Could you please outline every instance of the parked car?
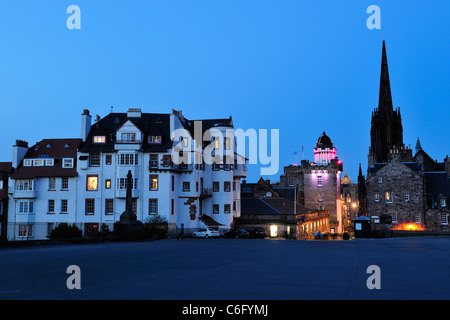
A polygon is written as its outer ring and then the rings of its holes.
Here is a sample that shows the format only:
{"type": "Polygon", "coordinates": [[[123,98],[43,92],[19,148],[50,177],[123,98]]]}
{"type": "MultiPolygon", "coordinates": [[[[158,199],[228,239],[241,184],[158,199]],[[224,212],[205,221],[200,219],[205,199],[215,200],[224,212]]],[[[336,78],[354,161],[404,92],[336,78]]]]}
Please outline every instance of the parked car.
{"type": "Polygon", "coordinates": [[[215,230],[207,229],[200,229],[192,233],[192,237],[197,238],[204,238],[215,237],[219,237],[220,235],[219,231],[215,230]]]}
{"type": "Polygon", "coordinates": [[[233,229],[224,234],[224,237],[229,238],[248,238],[249,236],[249,232],[243,229],[233,229]]]}
{"type": "Polygon", "coordinates": [[[261,227],[250,227],[246,229],[249,233],[250,238],[260,238],[262,239],[266,237],[265,229],[261,227]]]}

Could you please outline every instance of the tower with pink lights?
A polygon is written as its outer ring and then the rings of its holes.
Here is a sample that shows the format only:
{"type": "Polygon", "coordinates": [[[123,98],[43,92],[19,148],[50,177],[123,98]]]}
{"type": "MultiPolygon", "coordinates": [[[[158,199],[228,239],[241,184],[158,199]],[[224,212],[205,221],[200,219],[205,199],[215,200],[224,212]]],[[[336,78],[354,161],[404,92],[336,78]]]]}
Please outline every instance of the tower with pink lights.
{"type": "Polygon", "coordinates": [[[296,188],[298,193],[297,198],[300,204],[312,210],[328,211],[330,216],[330,224],[327,232],[340,234],[344,232],[340,192],[341,176],[343,169],[343,164],[338,158],[336,149],[331,141],[330,137],[324,132],[319,138],[314,149],[314,162],[307,160],[302,160],[300,166],[295,165],[291,165],[284,167],[284,174],[280,176],[280,186],[296,188]]]}

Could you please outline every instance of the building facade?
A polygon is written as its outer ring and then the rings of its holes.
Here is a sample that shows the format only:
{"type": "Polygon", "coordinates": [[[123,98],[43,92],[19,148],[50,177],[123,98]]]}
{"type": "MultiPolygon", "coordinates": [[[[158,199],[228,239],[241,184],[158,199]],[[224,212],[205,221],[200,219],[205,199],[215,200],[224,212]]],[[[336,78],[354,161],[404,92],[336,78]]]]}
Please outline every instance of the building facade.
{"type": "Polygon", "coordinates": [[[120,220],[120,215],[124,213],[128,172],[132,173],[132,199],[133,209],[139,221],[145,222],[157,215],[164,217],[169,224],[169,233],[183,227],[186,233],[203,226],[215,227],[224,231],[230,228],[235,218],[240,216],[240,179],[246,176],[246,160],[235,153],[235,148],[232,119],[213,119],[192,121],[185,118],[180,111],[173,110],[170,114],[143,113],[140,109],[130,109],[125,113],[111,113],[103,118],[98,117],[93,124],[89,110],[84,110],[81,116],[81,138],[68,140],[60,139],[45,139],[30,148],[23,142],[13,148],[17,167],[13,169],[10,181],[11,190],[8,238],[12,240],[45,239],[53,228],[60,223],[73,224],[82,230],[84,236],[90,237],[103,227],[113,230],[114,223],[120,220]],[[205,161],[205,155],[210,155],[213,161],[205,161]]]}
{"type": "Polygon", "coordinates": [[[344,230],[341,199],[341,176],[343,169],[343,163],[338,159],[336,149],[328,136],[324,133],[320,136],[314,150],[314,163],[307,160],[301,160],[301,166],[292,165],[284,167],[284,174],[280,176],[280,186],[285,187],[292,187],[298,190],[300,204],[315,211],[328,211],[330,222],[328,226],[328,232],[333,233],[342,234],[344,230]]]}
{"type": "Polygon", "coordinates": [[[414,156],[412,149],[403,144],[403,130],[401,117],[399,108],[394,111],[392,102],[385,42],[383,40],[379,103],[372,115],[371,130],[371,145],[369,149],[367,177],[364,179],[360,171],[360,179],[365,182],[365,190],[361,189],[358,195],[361,200],[360,215],[367,215],[371,220],[372,229],[384,228],[380,225],[381,215],[387,214],[392,221],[390,230],[448,231],[449,215],[447,200],[450,195],[450,168],[448,155],[442,163],[432,159],[422,148],[418,138],[414,156]]]}

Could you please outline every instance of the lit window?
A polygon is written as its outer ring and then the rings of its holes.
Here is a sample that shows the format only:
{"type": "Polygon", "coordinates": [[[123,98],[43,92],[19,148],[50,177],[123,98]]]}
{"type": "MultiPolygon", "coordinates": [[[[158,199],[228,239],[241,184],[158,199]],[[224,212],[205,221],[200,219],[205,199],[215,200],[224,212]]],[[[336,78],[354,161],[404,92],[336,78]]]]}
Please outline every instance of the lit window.
{"type": "Polygon", "coordinates": [[[385,192],[385,197],[386,203],[392,203],[393,201],[392,192],[385,192]]]}
{"type": "Polygon", "coordinates": [[[98,190],[98,176],[87,176],[87,190],[94,191],[98,190]]]}
{"type": "Polygon", "coordinates": [[[374,196],[374,200],[375,202],[379,202],[380,197],[379,193],[375,193],[374,196]]]}
{"type": "Polygon", "coordinates": [[[150,175],[150,191],[157,191],[158,189],[158,175],[150,175]]]}
{"type": "Polygon", "coordinates": [[[161,140],[161,136],[150,136],[149,135],[148,140],[149,143],[160,144],[162,139],[161,140]]]}
{"type": "Polygon", "coordinates": [[[106,179],[105,182],[105,188],[107,189],[111,189],[111,180],[110,179],[106,179]]]}
{"type": "Polygon", "coordinates": [[[93,143],[106,143],[106,136],[94,136],[93,139],[93,143]]]}
{"type": "Polygon", "coordinates": [[[44,160],[42,159],[37,159],[35,160],[34,161],[34,166],[43,166],[44,164],[44,160]]]}
{"type": "Polygon", "coordinates": [[[33,235],[32,228],[33,225],[20,224],[19,226],[18,235],[20,237],[31,237],[33,235]]]}

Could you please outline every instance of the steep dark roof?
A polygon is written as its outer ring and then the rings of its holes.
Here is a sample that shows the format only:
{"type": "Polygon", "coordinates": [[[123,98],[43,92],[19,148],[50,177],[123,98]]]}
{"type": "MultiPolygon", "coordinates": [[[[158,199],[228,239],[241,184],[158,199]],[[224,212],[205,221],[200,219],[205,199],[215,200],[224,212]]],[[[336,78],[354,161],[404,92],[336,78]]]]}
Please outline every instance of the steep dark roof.
{"type": "Polygon", "coordinates": [[[170,134],[170,114],[164,114],[142,113],[140,117],[128,117],[127,113],[111,113],[109,114],[92,125],[88,136],[85,142],[80,145],[80,152],[114,152],[114,147],[116,140],[116,131],[124,124],[128,121],[132,122],[144,135],[142,146],[143,151],[150,152],[166,152],[172,145],[170,134]],[[162,139],[161,144],[154,144],[148,143],[148,137],[153,135],[160,135],[162,139]],[[93,143],[93,136],[106,136],[106,143],[99,144],[97,143],[93,143]]]}
{"type": "MultiPolygon", "coordinates": [[[[170,114],[150,113],[141,113],[141,117],[128,117],[128,113],[111,113],[92,125],[87,140],[80,145],[80,152],[114,152],[114,147],[116,140],[116,131],[124,124],[128,121],[132,122],[144,135],[142,146],[142,151],[147,152],[166,152],[172,147],[172,143],[170,129],[170,114]],[[161,144],[148,143],[148,136],[161,136],[162,140],[161,144]],[[106,136],[106,143],[99,144],[93,142],[93,136],[106,136]]],[[[217,125],[228,126],[232,126],[232,122],[231,118],[225,119],[189,120],[181,116],[180,120],[184,128],[194,137],[194,125],[195,121],[201,121],[203,134],[207,130],[217,125]]]]}
{"type": "MultiPolygon", "coordinates": [[[[282,198],[241,198],[241,215],[290,215],[290,214],[294,215],[294,202],[290,200],[282,198]]],[[[297,214],[302,214],[307,213],[313,211],[297,203],[297,214]]]]}
{"type": "Polygon", "coordinates": [[[444,170],[443,172],[425,172],[426,188],[426,194],[432,194],[435,202],[441,194],[447,196],[447,199],[450,199],[450,179],[447,174],[444,170]]]}
{"type": "Polygon", "coordinates": [[[76,168],[77,149],[82,139],[44,139],[28,149],[27,153],[25,154],[24,159],[50,158],[54,159],[54,166],[33,166],[27,167],[23,166],[23,161],[21,162],[16,171],[11,174],[11,178],[16,179],[32,179],[40,177],[73,177],[77,175],[76,168]],[[74,158],[74,164],[73,168],[62,168],[62,158],[74,158]]]}

